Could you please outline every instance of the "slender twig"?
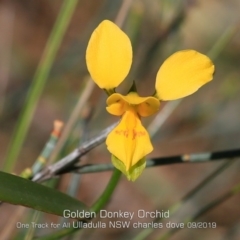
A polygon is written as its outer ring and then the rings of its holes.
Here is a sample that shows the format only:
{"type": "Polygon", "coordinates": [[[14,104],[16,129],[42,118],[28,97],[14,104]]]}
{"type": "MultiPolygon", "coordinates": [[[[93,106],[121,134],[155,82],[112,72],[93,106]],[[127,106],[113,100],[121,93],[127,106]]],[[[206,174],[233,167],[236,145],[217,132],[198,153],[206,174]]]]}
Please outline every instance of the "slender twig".
{"type": "Polygon", "coordinates": [[[75,164],[78,160],[81,157],[100,144],[104,141],[111,130],[115,127],[117,123],[115,123],[110,126],[104,130],[96,137],[91,140],[84,143],[78,148],[77,148],[72,152],[68,155],[54,164],[50,165],[42,171],[38,173],[34,176],[32,180],[37,182],[45,180],[55,176],[56,174],[65,168],[75,164]]]}
{"type": "MultiPolygon", "coordinates": [[[[222,203],[227,200],[231,197],[239,193],[240,193],[240,183],[233,187],[224,194],[222,195],[218,198],[214,200],[207,204],[203,207],[196,213],[192,216],[185,218],[184,223],[193,222],[195,221],[207,212],[218,206],[222,203]]],[[[171,230],[167,231],[164,235],[159,238],[159,240],[166,240],[170,238],[171,236],[180,230],[180,228],[172,228],[171,230]]]]}
{"type": "Polygon", "coordinates": [[[165,122],[173,112],[179,105],[181,101],[182,100],[178,100],[174,101],[171,101],[165,104],[165,105],[161,111],[159,112],[148,126],[148,131],[151,137],[153,137],[159,130],[165,122]]]}
{"type": "MultiPolygon", "coordinates": [[[[168,157],[163,157],[155,158],[147,160],[146,168],[151,167],[166,165],[174,164],[187,163],[199,163],[213,161],[223,160],[228,158],[229,160],[235,158],[240,157],[240,149],[235,149],[231,150],[221,151],[216,152],[212,152],[189,154],[180,155],[168,157]]],[[[61,174],[73,171],[76,172],[83,174],[84,173],[92,173],[97,172],[110,171],[114,169],[113,165],[111,164],[92,164],[94,165],[87,164],[89,165],[77,166],[73,166],[69,168],[68,168],[66,172],[62,171],[61,174]]]]}
{"type": "Polygon", "coordinates": [[[122,27],[123,24],[126,18],[128,12],[132,4],[132,1],[134,0],[123,0],[123,2],[119,11],[116,17],[114,22],[120,27],[122,27]]]}
{"type": "Polygon", "coordinates": [[[55,147],[61,133],[63,126],[63,122],[59,121],[60,120],[55,120],[53,130],[41,153],[31,168],[26,168],[20,175],[21,177],[29,179],[31,178],[41,170],[48,162],[48,160],[55,147]]]}
{"type": "MultiPolygon", "coordinates": [[[[92,173],[97,172],[110,171],[114,169],[113,164],[99,164],[78,166],[74,165],[78,160],[81,157],[98,145],[103,142],[108,134],[117,123],[116,123],[111,126],[103,131],[102,134],[90,141],[83,144],[81,147],[76,149],[71,153],[56,163],[49,166],[45,169],[33,177],[33,181],[43,181],[62,174],[71,172],[84,173],[92,173]]],[[[166,165],[182,163],[199,163],[227,159],[231,159],[235,158],[240,157],[240,149],[233,149],[224,151],[200,153],[179,155],[175,156],[154,158],[147,161],[146,167],[152,167],[166,165]]]]}

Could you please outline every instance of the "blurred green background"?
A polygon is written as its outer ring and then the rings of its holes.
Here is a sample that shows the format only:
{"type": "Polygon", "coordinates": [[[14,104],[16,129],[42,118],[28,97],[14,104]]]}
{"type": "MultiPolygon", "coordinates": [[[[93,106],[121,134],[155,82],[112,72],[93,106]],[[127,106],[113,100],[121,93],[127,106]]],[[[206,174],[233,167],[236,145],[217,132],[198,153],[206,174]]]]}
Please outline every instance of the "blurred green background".
{"type": "MultiPolygon", "coordinates": [[[[236,0],[225,1],[221,0],[135,0],[131,1],[111,0],[95,1],[79,0],[39,101],[28,132],[13,172],[17,174],[32,165],[44,146],[52,129],[53,121],[57,119],[67,122],[72,111],[84,88],[88,75],[85,59],[85,52],[88,41],[92,32],[102,20],[107,19],[114,21],[124,1],[130,4],[122,28],[131,39],[134,53],[132,69],[126,80],[117,90],[125,94],[133,79],[136,81],[140,95],[145,96],[153,93],[156,74],[163,61],[174,52],[183,49],[194,49],[213,58],[216,70],[214,80],[203,87],[196,93],[182,100],[153,138],[154,150],[149,157],[169,156],[187,153],[204,152],[238,148],[240,141],[240,36],[239,32],[240,18],[240,1],[236,0]]],[[[59,11],[63,2],[58,0],[24,0],[20,1],[6,0],[0,2],[0,162],[0,166],[3,164],[13,131],[23,107],[28,90],[59,11]]],[[[210,163],[173,165],[146,169],[137,182],[131,183],[123,177],[107,209],[111,211],[127,211],[167,209],[182,198],[188,191],[192,189],[206,176],[219,166],[219,162],[210,163]]],[[[217,223],[217,229],[184,229],[170,239],[240,239],[240,196],[235,196],[202,217],[199,221],[217,223]]],[[[240,162],[236,162],[183,207],[177,215],[172,216],[172,221],[181,222],[190,214],[222,194],[239,181],[240,162]]],[[[117,119],[105,111],[106,95],[96,86],[86,104],[86,109],[93,113],[87,124],[87,132],[84,141],[98,133],[117,119]]],[[[93,203],[106,186],[111,172],[81,175],[78,198],[88,205],[93,203]]],[[[141,229],[100,229],[82,231],[82,239],[132,239],[141,229]]],[[[104,144],[89,153],[83,160],[88,163],[110,163],[110,156],[104,144]]],[[[67,145],[62,151],[62,157],[78,145],[82,125],[76,127],[67,145]]],[[[64,192],[69,184],[70,174],[61,178],[58,188],[64,192]]],[[[17,206],[4,205],[0,210],[2,216],[12,214],[17,206]]],[[[157,230],[147,239],[155,239],[165,230],[157,230]]],[[[0,219],[0,230],[8,227],[10,223],[0,219]]],[[[55,217],[45,214],[45,221],[58,221],[55,217]]],[[[142,120],[147,128],[154,116],[142,120]]],[[[153,220],[134,218],[134,222],[149,221],[153,220]]],[[[47,229],[36,233],[41,234],[51,231],[47,229]]],[[[28,222],[28,219],[21,218],[23,222],[28,222]]],[[[162,109],[166,103],[162,103],[162,109]]]]}

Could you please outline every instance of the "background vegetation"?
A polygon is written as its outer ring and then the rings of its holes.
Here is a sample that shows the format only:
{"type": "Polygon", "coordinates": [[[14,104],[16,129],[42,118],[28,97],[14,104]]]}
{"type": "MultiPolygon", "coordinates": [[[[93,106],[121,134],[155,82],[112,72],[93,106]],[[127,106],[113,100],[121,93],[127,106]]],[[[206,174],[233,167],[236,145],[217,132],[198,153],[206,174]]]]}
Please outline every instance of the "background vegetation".
{"type": "MultiPolygon", "coordinates": [[[[239,120],[240,116],[240,74],[239,70],[240,58],[239,12],[240,2],[236,0],[225,1],[221,0],[155,0],[151,1],[141,0],[124,1],[118,0],[89,1],[85,0],[72,1],[68,14],[62,23],[62,40],[60,30],[54,27],[59,13],[67,1],[30,0],[18,1],[5,0],[0,2],[0,165],[2,169],[19,175],[24,169],[33,165],[48,140],[55,118],[67,123],[79,99],[87,92],[90,96],[85,98],[73,130],[67,133],[66,142],[55,155],[55,159],[59,159],[118,119],[106,113],[105,106],[106,95],[99,89],[90,83],[85,61],[85,50],[92,31],[104,19],[117,20],[131,39],[133,46],[134,56],[132,69],[124,84],[118,89],[124,94],[134,78],[141,96],[147,96],[153,92],[155,79],[158,68],[171,53],[183,49],[194,49],[211,57],[215,63],[216,71],[213,81],[202,88],[195,94],[188,97],[172,107],[169,116],[162,112],[161,119],[167,117],[162,125],[153,128],[151,124],[155,116],[144,119],[144,125],[152,127],[154,150],[150,157],[170,156],[188,153],[207,152],[239,148],[240,136],[239,120]],[[24,126],[22,131],[26,130],[26,136],[22,135],[16,140],[16,128],[21,124],[23,113],[26,109],[26,103],[33,106],[28,112],[29,122],[24,120],[24,126]],[[29,103],[29,93],[33,88],[32,82],[42,80],[29,103]],[[58,31],[59,36],[50,46],[53,31],[58,31]],[[11,150],[15,141],[20,151],[11,150]],[[46,57],[47,45],[52,53],[46,57]]],[[[151,211],[158,209],[168,209],[178,202],[223,163],[214,161],[194,164],[181,164],[157,167],[147,169],[137,181],[133,183],[122,177],[106,209],[110,211],[121,211],[136,212],[140,209],[151,211]]],[[[197,219],[203,222],[217,222],[217,229],[184,229],[173,235],[170,239],[240,239],[240,214],[239,195],[234,195],[197,219]]],[[[226,193],[240,181],[239,175],[240,163],[238,159],[228,168],[187,201],[170,220],[174,222],[182,222],[188,217],[194,216],[202,207],[226,193]]],[[[64,192],[69,192],[90,207],[105,188],[112,172],[82,174],[73,179],[72,174],[67,174],[60,178],[55,187],[64,192]],[[67,188],[73,185],[72,181],[79,184],[73,192],[67,188]]],[[[0,233],[8,239],[22,239],[26,232],[15,227],[17,221],[28,223],[33,210],[26,211],[20,216],[16,214],[20,207],[4,203],[0,210],[2,216],[9,216],[7,221],[4,217],[0,219],[0,233]]],[[[85,230],[80,233],[83,239],[130,239],[139,234],[142,229],[105,229],[85,230]]],[[[93,164],[110,162],[110,155],[104,143],[82,158],[82,164],[89,163],[93,164]]],[[[60,222],[59,218],[50,214],[42,214],[38,222],[60,222]]],[[[167,229],[151,232],[151,239],[160,239],[167,229]]],[[[38,230],[33,234],[42,235],[49,233],[51,229],[38,230]]],[[[134,222],[144,222],[153,220],[134,218],[134,222]]],[[[162,110],[169,105],[162,102],[162,110]]]]}

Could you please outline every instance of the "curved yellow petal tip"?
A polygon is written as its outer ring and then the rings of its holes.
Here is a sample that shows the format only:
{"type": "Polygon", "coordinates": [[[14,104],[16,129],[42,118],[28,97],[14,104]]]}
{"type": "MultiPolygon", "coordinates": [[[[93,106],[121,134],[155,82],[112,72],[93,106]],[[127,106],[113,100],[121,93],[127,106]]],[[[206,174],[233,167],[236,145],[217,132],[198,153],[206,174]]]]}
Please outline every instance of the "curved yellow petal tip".
{"type": "Polygon", "coordinates": [[[129,181],[135,181],[141,174],[145,168],[146,166],[146,161],[145,157],[141,159],[133,166],[127,171],[125,166],[123,162],[119,159],[116,156],[112,155],[112,162],[114,166],[118,169],[126,176],[129,181]]]}
{"type": "Polygon", "coordinates": [[[111,104],[107,107],[106,108],[107,111],[111,114],[116,116],[120,116],[124,114],[126,110],[127,106],[126,102],[125,102],[121,99],[111,104]]]}
{"type": "Polygon", "coordinates": [[[199,89],[203,85],[212,80],[214,71],[214,66],[211,60],[206,56],[200,53],[193,50],[184,50],[175,53],[168,58],[163,64],[158,71],[157,76],[155,88],[156,88],[157,96],[160,100],[173,100],[187,96],[193,93],[199,89]]]}
{"type": "Polygon", "coordinates": [[[108,20],[105,20],[99,24],[92,34],[87,47],[86,56],[87,67],[89,71],[92,78],[99,87],[103,89],[112,89],[117,87],[124,79],[127,75],[130,69],[132,61],[132,50],[131,43],[127,35],[115,24],[108,20]]]}
{"type": "Polygon", "coordinates": [[[148,132],[146,130],[142,125],[140,120],[137,115],[135,111],[131,110],[127,110],[124,114],[120,122],[109,134],[106,140],[107,147],[109,151],[115,156],[122,161],[127,171],[128,171],[144,157],[152,151],[153,149],[148,132]]]}
{"type": "Polygon", "coordinates": [[[111,114],[118,116],[121,116],[127,110],[127,106],[135,106],[135,109],[138,114],[143,117],[149,116],[155,113],[159,110],[160,105],[160,101],[157,98],[153,97],[141,97],[135,92],[131,92],[127,94],[129,95],[123,96],[122,94],[116,93],[115,93],[108,97],[107,102],[108,108],[107,106],[107,111],[111,114]]]}

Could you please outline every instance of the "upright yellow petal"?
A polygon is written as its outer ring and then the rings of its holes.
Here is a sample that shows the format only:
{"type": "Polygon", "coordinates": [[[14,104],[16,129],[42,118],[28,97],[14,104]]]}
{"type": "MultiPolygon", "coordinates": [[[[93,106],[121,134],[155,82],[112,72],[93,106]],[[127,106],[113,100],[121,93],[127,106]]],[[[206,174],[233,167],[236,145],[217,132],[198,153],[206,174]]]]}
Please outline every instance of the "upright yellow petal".
{"type": "Polygon", "coordinates": [[[160,68],[157,74],[156,85],[155,85],[158,98],[161,100],[172,100],[184,97],[189,95],[193,93],[199,89],[203,85],[213,79],[214,66],[211,60],[206,56],[200,53],[193,50],[186,50],[177,52],[169,57],[163,64],[160,68]]]}
{"type": "Polygon", "coordinates": [[[117,87],[124,79],[127,75],[130,69],[132,61],[132,50],[131,43],[127,35],[116,25],[110,21],[105,20],[99,24],[99,25],[93,32],[89,41],[86,53],[86,60],[88,69],[92,78],[99,87],[103,89],[112,89],[117,87]]]}
{"type": "Polygon", "coordinates": [[[147,131],[142,125],[140,120],[137,114],[134,109],[130,109],[125,112],[120,122],[112,131],[108,136],[106,142],[108,150],[115,156],[122,161],[125,166],[127,171],[145,156],[153,150],[153,148],[147,131]]]}

